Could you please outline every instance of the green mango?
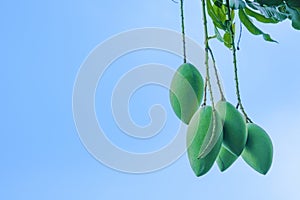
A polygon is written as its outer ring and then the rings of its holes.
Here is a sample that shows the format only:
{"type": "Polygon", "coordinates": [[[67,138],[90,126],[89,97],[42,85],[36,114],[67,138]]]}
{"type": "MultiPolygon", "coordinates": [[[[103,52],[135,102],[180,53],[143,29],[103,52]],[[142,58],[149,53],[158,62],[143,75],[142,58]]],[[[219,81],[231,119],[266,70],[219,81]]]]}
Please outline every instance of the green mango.
{"type": "Polygon", "coordinates": [[[273,6],[277,6],[281,4],[283,4],[283,0],[254,0],[257,2],[262,5],[273,6]]]}
{"type": "Polygon", "coordinates": [[[222,146],[216,161],[219,168],[221,172],[225,171],[227,169],[237,160],[238,156],[237,156],[231,152],[223,145],[222,146]]]}
{"type": "Polygon", "coordinates": [[[222,122],[216,111],[213,111],[211,106],[205,106],[200,109],[196,112],[192,118],[188,127],[187,134],[187,151],[190,164],[192,169],[197,177],[201,176],[205,174],[210,170],[214,163],[219,153],[222,143],[222,137],[223,139],[222,130],[222,122]],[[199,157],[199,152],[204,146],[207,150],[210,149],[208,153],[203,157],[199,157]],[[213,122],[215,119],[215,126],[213,126],[213,122]],[[205,146],[209,143],[210,146],[205,146]]]}
{"type": "Polygon", "coordinates": [[[229,150],[237,156],[239,156],[242,152],[245,146],[247,139],[247,132],[246,123],[244,118],[241,114],[233,105],[228,102],[224,101],[219,101],[216,106],[216,108],[223,121],[223,145],[229,150]]]}
{"type": "Polygon", "coordinates": [[[265,175],[269,170],[271,166],[273,158],[273,147],[272,142],[270,138],[266,132],[262,128],[257,125],[252,123],[248,123],[247,125],[248,133],[248,137],[246,145],[244,150],[242,154],[242,157],[246,163],[252,167],[255,170],[260,173],[265,175]]]}
{"type": "Polygon", "coordinates": [[[188,63],[185,63],[179,67],[174,76],[172,80],[169,94],[170,98],[170,102],[172,107],[178,118],[182,120],[184,123],[189,124],[190,120],[195,112],[197,111],[201,103],[203,97],[204,87],[203,79],[199,71],[193,65],[188,63]]]}

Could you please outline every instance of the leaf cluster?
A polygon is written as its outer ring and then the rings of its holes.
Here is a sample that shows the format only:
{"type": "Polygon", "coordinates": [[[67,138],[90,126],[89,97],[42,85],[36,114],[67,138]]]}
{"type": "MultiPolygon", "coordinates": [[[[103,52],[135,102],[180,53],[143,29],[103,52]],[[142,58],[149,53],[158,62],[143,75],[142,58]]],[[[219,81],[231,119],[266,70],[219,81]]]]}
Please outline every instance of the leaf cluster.
{"type": "Polygon", "coordinates": [[[275,24],[281,22],[285,20],[290,20],[293,28],[300,31],[300,0],[205,0],[207,7],[207,12],[213,22],[214,26],[215,33],[215,37],[224,44],[227,48],[232,48],[233,39],[232,35],[235,35],[235,14],[237,14],[240,21],[247,30],[254,35],[260,35],[267,41],[272,42],[276,42],[270,35],[262,31],[254,22],[258,22],[268,24],[275,24]],[[227,13],[230,12],[230,15],[227,13]]]}

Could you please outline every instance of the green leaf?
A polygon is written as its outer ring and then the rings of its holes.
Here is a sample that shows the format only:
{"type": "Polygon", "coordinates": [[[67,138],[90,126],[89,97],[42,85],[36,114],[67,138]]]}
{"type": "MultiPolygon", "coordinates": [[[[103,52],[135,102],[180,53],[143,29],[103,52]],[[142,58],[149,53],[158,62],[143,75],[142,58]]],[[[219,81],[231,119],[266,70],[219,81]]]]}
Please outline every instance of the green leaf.
{"type": "Polygon", "coordinates": [[[235,11],[233,9],[231,12],[231,19],[234,20],[235,16],[235,11]]]}
{"type": "Polygon", "coordinates": [[[235,36],[236,32],[236,24],[234,22],[232,25],[232,30],[235,36]]]}
{"type": "Polygon", "coordinates": [[[257,2],[262,5],[273,6],[277,6],[283,3],[283,0],[255,0],[255,2],[257,2]]]}
{"type": "Polygon", "coordinates": [[[219,19],[219,17],[215,12],[211,3],[211,0],[206,0],[207,6],[207,10],[208,14],[212,20],[215,26],[219,28],[219,29],[226,30],[226,26],[223,23],[221,19],[219,19]]]}
{"type": "Polygon", "coordinates": [[[226,10],[225,12],[223,8],[222,10],[222,6],[221,8],[215,5],[213,5],[213,10],[216,15],[220,21],[224,24],[224,23],[226,20],[226,10]]]}
{"type": "Polygon", "coordinates": [[[282,21],[286,19],[287,19],[288,15],[285,11],[280,8],[284,7],[286,6],[280,6],[276,7],[272,6],[263,6],[251,1],[247,0],[246,2],[249,7],[255,10],[258,10],[261,14],[267,18],[271,18],[278,21],[282,21]]]}
{"type": "Polygon", "coordinates": [[[238,9],[242,9],[246,7],[246,5],[244,1],[242,0],[229,0],[229,3],[230,7],[236,10],[238,9]]]}
{"type": "Polygon", "coordinates": [[[217,27],[215,25],[215,33],[216,37],[219,41],[223,43],[224,41],[222,36],[217,27]]]}
{"type": "Polygon", "coordinates": [[[214,4],[219,7],[221,7],[223,4],[223,0],[214,0],[214,4]]]}
{"type": "Polygon", "coordinates": [[[300,8],[300,1],[298,0],[285,0],[288,6],[296,8],[300,8]]]}
{"type": "Polygon", "coordinates": [[[287,6],[286,7],[287,10],[290,14],[290,18],[292,22],[292,27],[298,30],[300,30],[300,10],[298,9],[291,8],[287,6]]]}
{"type": "Polygon", "coordinates": [[[273,18],[267,18],[263,15],[252,10],[248,8],[245,8],[245,13],[249,16],[253,17],[258,21],[264,23],[278,23],[279,21],[273,18]]]}
{"type": "Polygon", "coordinates": [[[253,24],[249,17],[247,16],[243,9],[240,9],[239,12],[239,17],[242,23],[248,30],[248,31],[254,35],[262,35],[264,39],[264,40],[272,42],[278,42],[274,40],[273,40],[270,35],[263,32],[253,24]]]}
{"type": "Polygon", "coordinates": [[[224,45],[229,48],[233,47],[232,46],[232,41],[231,34],[229,32],[225,32],[224,36],[223,37],[224,45]]]}

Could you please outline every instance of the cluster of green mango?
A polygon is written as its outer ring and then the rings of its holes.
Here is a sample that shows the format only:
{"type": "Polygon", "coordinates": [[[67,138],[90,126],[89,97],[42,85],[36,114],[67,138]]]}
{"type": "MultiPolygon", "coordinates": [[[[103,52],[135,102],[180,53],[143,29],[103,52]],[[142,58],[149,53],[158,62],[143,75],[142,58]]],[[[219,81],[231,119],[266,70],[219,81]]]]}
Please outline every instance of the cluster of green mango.
{"type": "Polygon", "coordinates": [[[187,151],[190,164],[196,176],[200,176],[206,174],[216,162],[220,170],[224,171],[230,167],[237,159],[241,155],[245,162],[255,170],[262,174],[266,174],[271,167],[273,155],[273,148],[271,139],[263,129],[254,123],[247,123],[244,116],[229,102],[222,100],[217,103],[214,107],[207,105],[201,106],[204,90],[204,84],[202,76],[195,66],[189,63],[185,63],[179,67],[173,78],[170,89],[170,100],[172,107],[178,118],[188,125],[187,136],[187,151]]]}

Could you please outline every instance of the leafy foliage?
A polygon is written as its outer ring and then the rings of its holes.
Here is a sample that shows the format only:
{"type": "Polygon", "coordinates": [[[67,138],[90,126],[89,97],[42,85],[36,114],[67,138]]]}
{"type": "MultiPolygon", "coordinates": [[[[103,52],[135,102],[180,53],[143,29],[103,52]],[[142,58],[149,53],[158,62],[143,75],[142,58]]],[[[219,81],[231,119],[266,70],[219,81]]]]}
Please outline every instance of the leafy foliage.
{"type": "Polygon", "coordinates": [[[235,26],[234,17],[236,11],[238,14],[240,21],[248,31],[254,35],[261,35],[267,41],[272,42],[276,42],[270,35],[264,32],[255,25],[255,21],[260,23],[275,24],[281,22],[285,20],[290,20],[293,28],[300,31],[300,0],[228,0],[231,14],[232,18],[229,20],[227,16],[228,9],[227,8],[227,0],[205,0],[206,2],[208,15],[209,15],[215,27],[215,35],[218,40],[224,43],[225,47],[232,48],[232,40],[231,35],[235,30],[234,24],[235,26]]]}
{"type": "Polygon", "coordinates": [[[262,35],[265,40],[268,41],[272,42],[276,42],[276,41],[272,39],[270,35],[263,32],[252,23],[250,19],[246,14],[243,9],[240,9],[239,11],[239,15],[240,19],[243,24],[248,30],[248,31],[254,35],[262,35]]]}

